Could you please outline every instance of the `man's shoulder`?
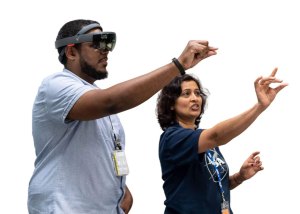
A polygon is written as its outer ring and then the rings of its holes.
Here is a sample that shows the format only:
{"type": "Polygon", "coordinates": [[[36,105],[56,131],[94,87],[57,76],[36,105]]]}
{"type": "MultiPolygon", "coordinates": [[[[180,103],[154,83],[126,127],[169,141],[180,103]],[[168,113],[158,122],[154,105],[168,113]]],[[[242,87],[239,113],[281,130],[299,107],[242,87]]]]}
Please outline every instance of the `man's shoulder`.
{"type": "Polygon", "coordinates": [[[44,81],[48,81],[52,79],[59,78],[76,78],[76,77],[78,78],[75,74],[69,71],[68,73],[65,69],[61,71],[60,71],[50,74],[44,78],[44,81]]]}
{"type": "Polygon", "coordinates": [[[71,72],[65,72],[64,70],[62,71],[53,73],[45,77],[42,81],[41,86],[47,86],[62,85],[67,86],[68,84],[73,85],[75,82],[76,84],[80,83],[80,85],[85,83],[78,77],[78,76],[71,72]]]}

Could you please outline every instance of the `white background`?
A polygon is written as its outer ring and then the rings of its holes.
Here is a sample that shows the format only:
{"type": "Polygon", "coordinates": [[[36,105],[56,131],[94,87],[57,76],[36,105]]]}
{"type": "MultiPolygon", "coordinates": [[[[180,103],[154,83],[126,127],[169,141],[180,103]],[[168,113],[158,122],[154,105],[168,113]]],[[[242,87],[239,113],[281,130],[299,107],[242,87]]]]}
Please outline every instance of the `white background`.
{"type": "MultiPolygon", "coordinates": [[[[211,45],[219,48],[218,54],[202,62],[187,72],[199,75],[203,85],[211,91],[207,110],[202,120],[201,127],[208,128],[218,122],[240,113],[254,105],[256,101],[253,82],[260,75],[269,75],[275,66],[279,68],[277,76],[290,84],[277,97],[273,103],[257,120],[249,129],[221,149],[230,167],[231,173],[238,171],[241,164],[253,151],[259,150],[265,169],[250,180],[232,191],[232,207],[235,214],[295,213],[299,208],[299,160],[298,156],[299,132],[299,97],[300,87],[298,83],[300,38],[299,27],[300,14],[297,0],[268,1],[256,0],[249,1],[231,0],[140,1],[142,0],[70,1],[9,0],[0,2],[1,30],[0,36],[1,46],[1,82],[0,86],[1,108],[0,167],[1,172],[0,183],[0,213],[27,214],[27,193],[28,183],[33,171],[35,156],[31,131],[31,109],[39,84],[45,76],[62,70],[62,65],[58,62],[54,42],[60,27],[68,21],[80,18],[98,20],[106,31],[115,31],[117,35],[117,44],[115,49],[109,56],[109,79],[96,82],[99,87],[105,88],[122,81],[144,74],[170,62],[173,57],[178,57],[190,39],[204,39],[209,41],[211,45]]],[[[127,156],[130,167],[130,174],[126,180],[134,198],[131,214],[164,213],[164,198],[158,154],[158,143],[161,132],[155,116],[156,94],[151,99],[131,110],[119,114],[126,132],[127,142],[127,156]]]]}

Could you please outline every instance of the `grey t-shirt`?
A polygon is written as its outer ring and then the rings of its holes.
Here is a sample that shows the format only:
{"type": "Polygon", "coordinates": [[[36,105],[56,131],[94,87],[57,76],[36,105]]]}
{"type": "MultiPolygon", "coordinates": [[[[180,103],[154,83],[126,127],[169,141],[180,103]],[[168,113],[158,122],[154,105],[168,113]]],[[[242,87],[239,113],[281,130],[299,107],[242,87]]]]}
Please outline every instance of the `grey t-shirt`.
{"type": "Polygon", "coordinates": [[[36,154],[35,169],[29,184],[28,199],[28,209],[30,214],[52,213],[93,214],[103,213],[107,214],[124,213],[119,207],[119,203],[123,197],[126,177],[118,177],[115,175],[112,157],[112,151],[114,150],[113,131],[120,140],[123,150],[125,145],[125,133],[117,115],[113,115],[95,120],[83,121],[68,121],[66,118],[70,110],[81,95],[90,90],[95,90],[98,86],[90,84],[69,71],[65,69],[63,71],[52,75],[44,79],[39,89],[34,103],[32,115],[32,132],[36,154]]]}

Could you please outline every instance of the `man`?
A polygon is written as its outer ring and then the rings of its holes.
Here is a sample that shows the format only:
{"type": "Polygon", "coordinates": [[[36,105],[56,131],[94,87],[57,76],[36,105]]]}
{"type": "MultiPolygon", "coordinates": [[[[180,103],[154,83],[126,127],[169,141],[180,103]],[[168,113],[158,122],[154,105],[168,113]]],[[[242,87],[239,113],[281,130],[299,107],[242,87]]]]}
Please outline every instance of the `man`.
{"type": "Polygon", "coordinates": [[[210,47],[207,41],[190,41],[178,59],[174,58],[173,61],[151,72],[105,89],[100,89],[95,85],[95,81],[106,78],[108,73],[106,68],[108,59],[108,53],[113,50],[116,40],[116,35],[112,32],[103,32],[99,22],[88,20],[74,20],[65,24],[59,31],[55,44],[59,54],[59,60],[64,66],[63,71],[54,74],[44,79],[38,91],[33,108],[32,122],[33,136],[36,153],[35,169],[29,185],[28,208],[30,214],[51,213],[65,213],[69,214],[82,213],[121,214],[129,212],[133,200],[125,181],[128,170],[124,151],[125,143],[125,134],[119,119],[116,114],[123,111],[133,108],[147,100],[173,79],[176,75],[184,74],[186,70],[198,64],[201,60],[216,54],[217,48],[210,47]]]}

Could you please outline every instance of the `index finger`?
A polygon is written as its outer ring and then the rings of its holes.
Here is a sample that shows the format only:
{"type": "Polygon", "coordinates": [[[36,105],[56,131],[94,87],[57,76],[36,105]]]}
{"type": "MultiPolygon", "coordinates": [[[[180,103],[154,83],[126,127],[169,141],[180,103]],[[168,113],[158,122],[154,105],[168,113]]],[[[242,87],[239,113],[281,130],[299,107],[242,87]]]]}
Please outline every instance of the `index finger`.
{"type": "Polygon", "coordinates": [[[193,40],[197,43],[205,46],[208,46],[209,42],[206,40],[193,40]]]}
{"type": "Polygon", "coordinates": [[[279,68],[275,67],[272,72],[270,76],[274,77],[276,74],[278,69],[279,68]]]}
{"type": "Polygon", "coordinates": [[[254,159],[255,157],[256,156],[261,153],[258,151],[255,152],[253,152],[250,156],[251,159],[254,159]]]}

